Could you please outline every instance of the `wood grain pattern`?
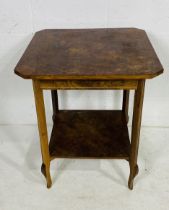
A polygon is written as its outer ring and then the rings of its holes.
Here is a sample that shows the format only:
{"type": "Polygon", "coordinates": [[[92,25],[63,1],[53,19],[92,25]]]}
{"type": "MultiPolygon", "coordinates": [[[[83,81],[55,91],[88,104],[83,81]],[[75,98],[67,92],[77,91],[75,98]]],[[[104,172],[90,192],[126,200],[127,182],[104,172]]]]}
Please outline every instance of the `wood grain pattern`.
{"type": "Polygon", "coordinates": [[[55,120],[49,145],[51,160],[55,157],[70,158],[108,158],[125,159],[129,159],[130,144],[127,125],[126,126],[125,116],[122,111],[98,111],[92,110],[86,111],[79,111],[58,111],[55,120]]]}
{"type": "Polygon", "coordinates": [[[15,73],[24,78],[33,79],[102,79],[144,79],[151,78],[160,74],[163,72],[163,68],[144,30],[133,28],[116,28],[112,29],[50,29],[37,32],[17,65],[15,69],[15,73]]]}
{"type": "Polygon", "coordinates": [[[55,80],[40,80],[40,87],[43,89],[48,89],[52,90],[61,89],[99,89],[116,89],[114,90],[123,89],[129,90],[132,89],[136,89],[137,87],[138,81],[136,80],[85,80],[61,80],[63,81],[55,80]]]}

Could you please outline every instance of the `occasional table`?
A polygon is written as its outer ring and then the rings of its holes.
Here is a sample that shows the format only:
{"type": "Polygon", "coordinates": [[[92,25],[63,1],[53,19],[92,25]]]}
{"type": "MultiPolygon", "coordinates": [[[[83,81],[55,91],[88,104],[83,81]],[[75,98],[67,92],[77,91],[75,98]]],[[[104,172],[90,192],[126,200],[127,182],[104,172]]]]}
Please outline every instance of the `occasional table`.
{"type": "Polygon", "coordinates": [[[101,158],[124,159],[129,161],[130,173],[128,183],[129,190],[133,188],[133,181],[138,172],[137,160],[138,152],[142,110],[144,92],[145,80],[157,76],[163,72],[163,68],[144,30],[133,28],[117,28],[111,29],[50,29],[37,32],[30,43],[15,69],[16,74],[26,79],[32,79],[35,99],[41,149],[43,163],[42,164],[41,170],[46,178],[48,189],[52,184],[50,173],[50,161],[57,157],[62,158],[101,158]],[[85,89],[92,90],[99,89],[110,90],[123,90],[122,110],[59,110],[57,90],[61,89],[75,89],[81,90],[85,89]],[[53,127],[49,144],[48,140],[46,120],[43,94],[43,90],[51,90],[53,109],[53,127]],[[128,122],[129,90],[134,90],[135,94],[134,99],[133,118],[132,122],[131,141],[129,137],[127,124],[128,122]]]}

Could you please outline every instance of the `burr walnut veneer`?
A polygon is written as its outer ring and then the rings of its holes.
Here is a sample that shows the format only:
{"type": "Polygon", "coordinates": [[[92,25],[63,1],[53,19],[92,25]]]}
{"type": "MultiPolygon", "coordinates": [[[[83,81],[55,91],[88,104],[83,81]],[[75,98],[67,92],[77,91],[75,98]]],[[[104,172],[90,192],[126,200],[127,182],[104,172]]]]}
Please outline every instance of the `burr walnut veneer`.
{"type": "Polygon", "coordinates": [[[50,29],[37,32],[30,43],[15,69],[16,74],[26,79],[32,79],[35,98],[42,157],[43,162],[41,169],[47,180],[47,187],[51,187],[52,183],[50,173],[50,161],[55,158],[59,157],[64,158],[108,158],[125,159],[129,161],[130,171],[128,186],[132,190],[134,178],[138,172],[137,160],[142,110],[145,80],[152,78],[162,73],[163,69],[155,52],[144,30],[132,28],[119,28],[115,29],[50,29]],[[60,89],[87,89],[91,90],[96,89],[102,89],[123,90],[123,100],[121,110],[59,110],[57,90],[60,89]],[[52,101],[53,105],[53,128],[49,144],[48,140],[43,93],[43,90],[51,90],[52,101]],[[127,123],[128,119],[129,91],[135,90],[131,139],[129,139],[127,123]]]}

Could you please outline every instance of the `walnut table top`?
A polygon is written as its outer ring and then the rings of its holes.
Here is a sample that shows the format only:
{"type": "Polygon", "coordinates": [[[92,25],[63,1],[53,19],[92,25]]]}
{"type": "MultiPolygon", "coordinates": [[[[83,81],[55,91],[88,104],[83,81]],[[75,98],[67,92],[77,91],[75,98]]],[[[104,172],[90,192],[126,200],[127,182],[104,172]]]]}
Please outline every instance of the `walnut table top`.
{"type": "Polygon", "coordinates": [[[142,79],[152,78],[162,73],[163,69],[149,40],[144,30],[133,28],[119,28],[115,29],[53,29],[43,30],[36,33],[17,66],[15,70],[16,74],[24,78],[31,79],[123,79],[127,78],[142,79]]]}

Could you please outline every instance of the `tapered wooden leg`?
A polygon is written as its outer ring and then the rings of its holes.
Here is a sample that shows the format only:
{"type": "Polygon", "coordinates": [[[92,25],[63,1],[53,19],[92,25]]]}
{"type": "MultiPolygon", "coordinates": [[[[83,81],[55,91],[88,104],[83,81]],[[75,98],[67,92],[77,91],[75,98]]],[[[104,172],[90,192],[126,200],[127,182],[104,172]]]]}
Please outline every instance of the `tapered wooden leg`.
{"type": "Polygon", "coordinates": [[[137,89],[135,91],[134,104],[133,115],[132,128],[131,143],[130,156],[129,160],[130,168],[130,174],[128,182],[128,185],[129,189],[133,189],[133,184],[134,178],[137,174],[138,172],[137,159],[139,143],[140,131],[141,124],[142,110],[143,103],[144,93],[145,80],[139,80],[137,89]]]}
{"type": "Polygon", "coordinates": [[[56,114],[56,113],[58,110],[58,97],[57,90],[51,90],[52,101],[53,109],[53,117],[52,115],[53,121],[54,121],[56,114]]]}
{"type": "Polygon", "coordinates": [[[129,90],[123,90],[123,100],[122,109],[125,115],[126,121],[127,123],[129,120],[128,112],[129,106],[129,92],[130,94],[129,90]]]}
{"type": "Polygon", "coordinates": [[[39,81],[37,80],[33,80],[33,85],[35,100],[37,116],[39,132],[41,149],[43,163],[41,169],[42,172],[46,178],[47,183],[47,187],[50,188],[52,184],[50,173],[50,159],[48,143],[48,139],[46,121],[45,110],[44,103],[43,92],[39,85],[39,81]]]}

